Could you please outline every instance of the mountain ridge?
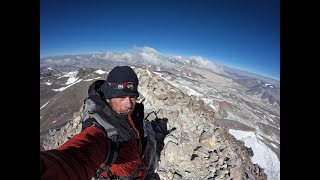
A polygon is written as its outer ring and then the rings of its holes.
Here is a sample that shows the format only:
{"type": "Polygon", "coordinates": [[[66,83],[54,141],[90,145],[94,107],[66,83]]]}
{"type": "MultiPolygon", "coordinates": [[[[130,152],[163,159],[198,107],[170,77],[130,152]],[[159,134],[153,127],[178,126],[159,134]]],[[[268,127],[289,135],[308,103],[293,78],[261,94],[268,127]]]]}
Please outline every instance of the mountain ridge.
{"type": "MultiPolygon", "coordinates": [[[[141,86],[139,89],[141,97],[145,98],[145,106],[146,110],[157,109],[159,117],[168,119],[170,130],[173,126],[177,129],[182,129],[186,128],[181,118],[195,120],[195,117],[205,118],[210,117],[207,122],[200,121],[206,124],[218,118],[220,122],[231,117],[240,117],[236,122],[244,123],[249,127],[255,129],[258,127],[263,130],[265,125],[275,121],[274,127],[278,127],[277,123],[281,120],[272,116],[277,116],[277,112],[272,112],[278,108],[265,104],[261,98],[261,103],[256,102],[257,106],[250,105],[253,100],[247,99],[247,105],[243,104],[249,95],[236,94],[248,88],[236,84],[233,80],[217,75],[212,74],[212,71],[205,74],[200,73],[189,67],[183,71],[168,68],[162,68],[160,69],[156,66],[151,66],[133,65],[134,69],[137,73],[140,81],[141,86]],[[219,111],[218,104],[223,101],[230,103],[232,108],[224,113],[219,111]],[[253,119],[266,117],[272,120],[265,119],[261,124],[252,123],[246,114],[252,114],[253,119]],[[234,115],[231,116],[231,112],[242,106],[250,108],[244,110],[243,117],[239,116],[239,110],[233,112],[234,115]],[[172,106],[169,111],[163,111],[158,108],[174,104],[179,104],[182,106],[172,106]],[[187,109],[195,112],[187,115],[186,116],[187,109]],[[205,83],[209,81],[215,85],[213,86],[205,83]],[[177,116],[179,117],[179,123],[175,124],[177,116]],[[241,91],[233,89],[235,87],[242,89],[241,91]],[[175,96],[171,95],[177,92],[181,92],[175,96]],[[224,89],[230,89],[230,91],[225,92],[224,89]],[[184,100],[190,96],[191,100],[184,100]],[[237,100],[239,105],[233,103],[237,100]],[[219,90],[220,86],[224,91],[219,90]],[[230,85],[234,87],[230,88],[230,85]],[[259,115],[258,111],[261,111],[259,115]]],[[[96,78],[101,79],[105,79],[107,72],[112,68],[111,64],[102,68],[106,72],[103,74],[95,73],[94,68],[88,73],[83,73],[89,76],[81,75],[77,76],[78,80],[82,78],[80,82],[76,83],[64,90],[56,93],[65,93],[54,98],[64,97],[64,101],[73,96],[73,93],[81,94],[71,99],[77,99],[77,103],[72,100],[67,101],[73,103],[74,108],[64,115],[70,117],[65,119],[62,115],[69,105],[63,105],[63,102],[58,101],[50,106],[50,102],[46,104],[50,98],[40,101],[40,125],[43,119],[48,119],[45,114],[53,114],[50,121],[47,121],[47,128],[42,129],[42,132],[47,131],[53,127],[51,123],[55,120],[57,121],[55,126],[62,126],[57,129],[62,129],[63,125],[68,123],[74,119],[74,113],[78,111],[81,106],[82,102],[86,96],[86,91],[88,87],[96,78]],[[52,113],[56,106],[59,110],[55,113],[52,113]],[[46,107],[49,110],[46,112],[46,107]]],[[[47,80],[42,78],[40,89],[52,89],[50,85],[46,84],[47,80]]],[[[279,142],[278,139],[268,138],[272,140],[268,144],[279,142]]],[[[197,139],[202,136],[198,132],[197,136],[192,137],[192,139],[197,139]]],[[[63,86],[69,80],[64,79],[64,83],[61,81],[60,85],[63,86]]],[[[181,175],[188,176],[187,174],[180,172],[176,172],[181,175]]],[[[175,145],[170,145],[170,148],[176,149],[175,145]]],[[[176,134],[173,130],[174,137],[180,137],[176,134]]],[[[193,127],[187,127],[192,129],[191,132],[195,131],[193,127]]],[[[273,129],[271,135],[278,129],[273,129]]],[[[186,121],[192,125],[193,122],[186,121]]],[[[186,132],[180,131],[183,135],[186,132]]],[[[228,129],[231,126],[223,128],[228,129]]]]}

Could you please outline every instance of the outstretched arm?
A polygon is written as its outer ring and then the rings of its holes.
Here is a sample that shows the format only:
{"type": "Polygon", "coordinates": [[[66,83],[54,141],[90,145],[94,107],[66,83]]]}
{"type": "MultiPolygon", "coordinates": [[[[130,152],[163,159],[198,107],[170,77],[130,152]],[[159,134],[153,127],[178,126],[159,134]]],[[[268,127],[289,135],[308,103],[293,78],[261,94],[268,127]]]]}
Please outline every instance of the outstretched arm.
{"type": "Polygon", "coordinates": [[[59,180],[70,179],[79,180],[90,180],[100,165],[105,159],[106,153],[106,137],[103,131],[95,126],[92,126],[87,128],[80,133],[74,136],[68,141],[57,149],[49,150],[40,152],[40,178],[43,180],[48,180],[52,179],[59,180]]]}

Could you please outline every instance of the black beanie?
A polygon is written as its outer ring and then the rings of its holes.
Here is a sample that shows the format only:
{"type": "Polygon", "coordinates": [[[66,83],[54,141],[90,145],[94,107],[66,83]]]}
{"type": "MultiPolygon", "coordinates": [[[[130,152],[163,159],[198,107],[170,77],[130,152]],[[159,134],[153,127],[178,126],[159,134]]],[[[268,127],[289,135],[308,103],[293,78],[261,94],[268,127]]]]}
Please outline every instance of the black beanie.
{"type": "Polygon", "coordinates": [[[127,66],[115,66],[109,73],[106,80],[105,81],[101,88],[101,90],[104,94],[104,98],[107,99],[115,98],[127,96],[132,97],[137,97],[139,96],[138,87],[139,82],[136,74],[131,67],[127,66]]]}

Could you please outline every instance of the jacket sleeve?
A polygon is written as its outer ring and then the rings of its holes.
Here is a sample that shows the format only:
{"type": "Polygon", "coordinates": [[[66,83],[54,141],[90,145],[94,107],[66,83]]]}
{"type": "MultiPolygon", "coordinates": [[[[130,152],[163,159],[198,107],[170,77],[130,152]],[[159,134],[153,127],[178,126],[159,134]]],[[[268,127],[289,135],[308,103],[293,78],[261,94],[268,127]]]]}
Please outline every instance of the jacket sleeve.
{"type": "Polygon", "coordinates": [[[53,179],[58,180],[62,180],[66,179],[71,180],[90,180],[101,164],[105,159],[107,149],[106,146],[106,137],[103,131],[96,127],[92,126],[87,128],[80,133],[74,136],[68,141],[57,149],[42,151],[40,153],[40,179],[45,180],[49,180],[53,179]]]}

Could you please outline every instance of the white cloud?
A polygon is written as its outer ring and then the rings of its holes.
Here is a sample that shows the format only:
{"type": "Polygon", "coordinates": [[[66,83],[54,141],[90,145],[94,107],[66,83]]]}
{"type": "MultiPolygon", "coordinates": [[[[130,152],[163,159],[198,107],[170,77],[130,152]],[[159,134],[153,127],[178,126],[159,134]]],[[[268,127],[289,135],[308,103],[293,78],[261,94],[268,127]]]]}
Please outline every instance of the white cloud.
{"type": "Polygon", "coordinates": [[[76,61],[73,59],[68,58],[60,59],[52,59],[48,58],[50,59],[45,59],[44,58],[43,63],[55,65],[63,65],[73,63],[76,61]]]}
{"type": "MultiPolygon", "coordinates": [[[[183,57],[179,55],[169,56],[162,54],[152,47],[145,46],[143,47],[135,47],[128,51],[124,52],[120,52],[108,51],[102,54],[101,58],[115,62],[119,62],[124,63],[129,62],[135,64],[151,65],[164,67],[171,68],[177,67],[178,66],[169,59],[173,59],[183,64],[191,65],[213,71],[219,73],[223,73],[223,67],[214,63],[211,61],[200,56],[183,57]]],[[[48,58],[43,60],[43,62],[48,64],[57,65],[74,64],[79,63],[80,60],[85,62],[93,59],[83,57],[80,58],[80,54],[74,57],[76,58],[70,58],[52,59],[48,58]]],[[[92,55],[92,58],[98,58],[98,56],[92,55]]]]}
{"type": "Polygon", "coordinates": [[[103,58],[118,62],[124,62],[131,61],[129,62],[136,61],[133,56],[133,55],[127,52],[123,53],[117,52],[106,52],[103,56],[103,58]]]}
{"type": "Polygon", "coordinates": [[[190,56],[187,60],[186,62],[191,65],[206,69],[211,70],[218,73],[223,73],[223,67],[220,65],[218,65],[209,60],[205,59],[200,56],[190,56]]]}
{"type": "Polygon", "coordinates": [[[155,55],[159,54],[159,52],[155,50],[156,49],[150,47],[144,46],[145,47],[141,48],[141,50],[149,54],[155,54],[155,55]]]}
{"type": "Polygon", "coordinates": [[[174,56],[172,57],[176,60],[181,60],[182,58],[182,56],[174,56]]]}
{"type": "Polygon", "coordinates": [[[152,62],[157,63],[158,60],[160,60],[159,54],[155,51],[151,51],[150,49],[142,49],[140,53],[139,53],[142,58],[142,59],[152,62]]]}
{"type": "Polygon", "coordinates": [[[111,51],[106,52],[103,56],[104,59],[106,59],[117,62],[126,62],[137,63],[146,64],[159,65],[167,67],[171,67],[176,66],[172,63],[167,61],[168,58],[162,55],[157,51],[153,48],[145,46],[145,47],[140,48],[136,47],[132,51],[126,52],[109,52],[111,51]]]}
{"type": "Polygon", "coordinates": [[[69,58],[64,58],[64,60],[63,58],[64,62],[69,63],[67,62],[71,62],[71,59],[69,58]]]}

